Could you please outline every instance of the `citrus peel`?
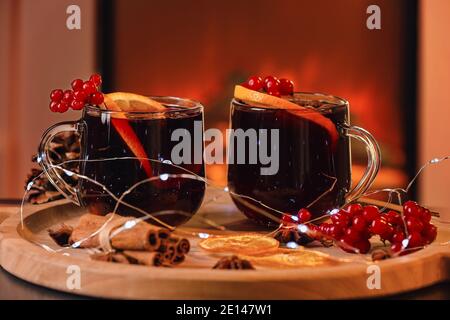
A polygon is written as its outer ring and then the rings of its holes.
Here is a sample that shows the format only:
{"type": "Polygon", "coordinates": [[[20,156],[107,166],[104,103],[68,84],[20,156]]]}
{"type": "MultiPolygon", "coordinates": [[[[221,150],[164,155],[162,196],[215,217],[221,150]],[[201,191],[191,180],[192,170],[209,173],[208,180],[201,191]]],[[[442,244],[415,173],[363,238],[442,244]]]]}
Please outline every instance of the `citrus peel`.
{"type": "Polygon", "coordinates": [[[132,152],[139,160],[143,169],[148,177],[152,177],[152,171],[148,156],[140,141],[126,117],[126,112],[160,112],[165,110],[164,106],[158,102],[147,97],[131,93],[119,92],[118,92],[103,95],[105,100],[104,105],[106,109],[117,113],[112,116],[111,122],[115,129],[132,152]]]}
{"type": "Polygon", "coordinates": [[[254,105],[261,108],[286,110],[290,113],[296,116],[312,122],[320,126],[326,130],[331,139],[331,145],[334,149],[339,137],[335,124],[329,119],[314,109],[304,107],[297,104],[286,99],[281,98],[257,91],[245,88],[245,86],[237,85],[235,86],[234,95],[235,98],[254,105]]]}

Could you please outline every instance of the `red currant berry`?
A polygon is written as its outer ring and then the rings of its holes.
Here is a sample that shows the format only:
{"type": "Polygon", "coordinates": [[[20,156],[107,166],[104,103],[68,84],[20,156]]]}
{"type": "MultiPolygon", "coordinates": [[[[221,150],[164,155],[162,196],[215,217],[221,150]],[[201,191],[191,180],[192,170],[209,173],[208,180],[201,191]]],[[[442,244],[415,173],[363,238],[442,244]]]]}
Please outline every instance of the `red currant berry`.
{"type": "Polygon", "coordinates": [[[261,77],[257,76],[251,76],[243,85],[247,88],[256,91],[258,91],[262,89],[264,85],[263,79],[261,77]]]}
{"type": "Polygon", "coordinates": [[[364,254],[368,253],[370,251],[371,245],[369,240],[363,239],[365,240],[360,240],[354,243],[353,246],[360,251],[359,252],[359,253],[364,254]]]}
{"type": "Polygon", "coordinates": [[[277,78],[273,76],[266,76],[264,79],[264,85],[268,84],[267,83],[267,82],[272,81],[278,81],[278,78],[277,78]]]}
{"type": "Polygon", "coordinates": [[[349,213],[351,217],[355,217],[354,216],[359,214],[362,213],[363,208],[360,204],[356,203],[355,204],[351,204],[344,209],[349,213]]]}
{"type": "Polygon", "coordinates": [[[99,92],[94,92],[90,97],[90,103],[95,105],[99,105],[103,103],[104,99],[104,98],[103,94],[99,92]]]}
{"type": "Polygon", "coordinates": [[[293,81],[283,78],[282,77],[279,81],[279,89],[281,94],[284,95],[293,95],[294,91],[294,85],[293,81]]]}
{"type": "Polygon", "coordinates": [[[83,101],[73,100],[70,105],[73,110],[82,110],[84,106],[84,102],[83,101]]]}
{"type": "Polygon", "coordinates": [[[340,210],[340,211],[332,215],[331,216],[331,220],[334,222],[340,221],[342,222],[349,223],[351,219],[349,213],[343,210],[340,210]]]}
{"type": "Polygon", "coordinates": [[[330,234],[333,238],[337,239],[341,239],[344,234],[345,234],[345,230],[342,228],[336,225],[332,225],[330,228],[330,234]]]}
{"type": "Polygon", "coordinates": [[[372,235],[369,230],[369,228],[367,228],[361,231],[360,230],[361,235],[361,238],[364,239],[369,239],[373,236],[372,235]]]}
{"type": "Polygon", "coordinates": [[[394,228],[388,224],[386,224],[386,228],[385,229],[380,235],[381,239],[384,240],[391,241],[394,234],[394,228]]]}
{"type": "Polygon", "coordinates": [[[420,218],[422,222],[426,223],[425,224],[430,222],[431,220],[431,211],[428,209],[424,208],[423,210],[420,218]]]}
{"type": "Polygon", "coordinates": [[[422,232],[422,235],[428,245],[429,244],[431,243],[436,239],[437,235],[437,227],[432,224],[427,224],[424,228],[422,232]]]}
{"type": "Polygon", "coordinates": [[[80,79],[76,79],[72,81],[71,86],[74,91],[79,90],[81,90],[83,85],[83,80],[80,79]]]}
{"type": "Polygon", "coordinates": [[[363,210],[363,215],[365,219],[369,222],[371,222],[375,220],[380,218],[380,216],[381,216],[377,207],[376,206],[368,205],[370,206],[365,206],[363,210]]]}
{"type": "Polygon", "coordinates": [[[333,224],[327,229],[327,235],[328,235],[333,238],[339,239],[343,234],[343,230],[333,224]]]}
{"type": "Polygon", "coordinates": [[[321,233],[318,226],[313,224],[309,224],[308,227],[306,234],[310,237],[317,240],[320,240],[321,236],[321,233]]]}
{"type": "Polygon", "coordinates": [[[345,237],[352,242],[354,242],[362,240],[362,237],[360,232],[354,228],[352,226],[345,231],[345,237]]]}
{"type": "Polygon", "coordinates": [[[391,247],[391,251],[394,253],[396,253],[400,252],[403,248],[402,243],[394,243],[391,247]]]}
{"type": "Polygon", "coordinates": [[[332,223],[336,226],[340,228],[345,230],[346,229],[349,227],[349,223],[345,221],[335,221],[337,222],[332,223]]]}
{"type": "Polygon", "coordinates": [[[277,78],[270,76],[268,77],[266,77],[264,81],[264,87],[265,91],[269,93],[271,91],[275,93],[276,92],[280,93],[279,86],[280,86],[280,82],[277,78]]]}
{"type": "Polygon", "coordinates": [[[82,88],[86,94],[86,95],[90,95],[96,92],[97,90],[94,83],[91,81],[85,81],[82,88]]]}
{"type": "Polygon", "coordinates": [[[70,104],[70,103],[73,99],[73,91],[71,90],[65,90],[63,96],[63,97],[61,101],[65,102],[69,104],[70,104]]]}
{"type": "Polygon", "coordinates": [[[407,216],[414,215],[414,214],[418,208],[419,207],[417,203],[413,201],[408,201],[404,203],[403,207],[403,211],[406,217],[407,216]]]}
{"type": "Polygon", "coordinates": [[[401,231],[395,231],[391,239],[391,242],[395,244],[396,243],[401,243],[405,238],[405,236],[403,232],[401,231]]]}
{"type": "Polygon", "coordinates": [[[51,92],[50,97],[51,101],[58,102],[62,99],[64,94],[62,89],[56,89],[51,92]]]}
{"type": "Polygon", "coordinates": [[[367,222],[363,216],[361,215],[359,216],[355,216],[352,221],[352,228],[354,228],[359,231],[361,231],[365,230],[367,226],[367,222]]]}
{"type": "Polygon", "coordinates": [[[386,222],[380,218],[379,218],[372,221],[370,229],[371,232],[377,235],[382,235],[388,228],[388,226],[386,222]]]}
{"type": "Polygon", "coordinates": [[[423,230],[424,226],[423,222],[422,222],[418,219],[412,216],[406,218],[406,225],[409,232],[416,232],[420,233],[423,230]]]}
{"type": "Polygon", "coordinates": [[[411,233],[408,238],[408,248],[414,248],[423,246],[425,243],[420,233],[416,232],[411,232],[411,233]]]}
{"type": "Polygon", "coordinates": [[[331,223],[322,223],[318,226],[318,230],[322,232],[325,232],[328,227],[332,225],[331,223]]]}
{"type": "Polygon", "coordinates": [[[97,88],[101,85],[102,81],[102,79],[100,75],[98,74],[94,74],[90,77],[89,81],[93,83],[97,88]]]}
{"type": "Polygon", "coordinates": [[[51,101],[49,107],[52,112],[58,112],[58,102],[54,101],[51,101]]]}
{"type": "Polygon", "coordinates": [[[293,217],[289,214],[285,214],[283,215],[281,220],[283,225],[289,225],[297,222],[292,218],[293,217]]]}
{"type": "Polygon", "coordinates": [[[395,211],[391,210],[385,214],[386,221],[392,225],[397,225],[401,224],[402,220],[400,214],[395,211]]]}
{"type": "Polygon", "coordinates": [[[312,215],[308,209],[303,208],[298,211],[298,219],[300,223],[304,223],[308,221],[312,218],[312,215]]]}
{"type": "Polygon", "coordinates": [[[63,101],[62,101],[58,103],[57,107],[57,111],[60,113],[64,113],[64,112],[68,111],[69,108],[69,104],[67,102],[63,101]]]}
{"type": "Polygon", "coordinates": [[[85,92],[82,90],[77,90],[76,92],[75,90],[73,94],[74,100],[82,102],[85,102],[87,100],[87,96],[85,92]]]}
{"type": "Polygon", "coordinates": [[[276,90],[269,90],[266,92],[270,95],[278,97],[281,97],[281,95],[280,91],[276,90]]]}

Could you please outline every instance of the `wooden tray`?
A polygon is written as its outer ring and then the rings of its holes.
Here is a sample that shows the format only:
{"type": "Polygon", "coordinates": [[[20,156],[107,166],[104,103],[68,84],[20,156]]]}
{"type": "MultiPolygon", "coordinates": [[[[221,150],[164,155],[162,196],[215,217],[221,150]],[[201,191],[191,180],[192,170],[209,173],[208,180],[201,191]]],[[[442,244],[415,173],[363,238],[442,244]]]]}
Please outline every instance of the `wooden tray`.
{"type": "MultiPolygon", "coordinates": [[[[72,249],[65,254],[48,252],[35,243],[42,243],[56,249],[46,232],[49,227],[62,223],[74,224],[84,210],[62,201],[37,207],[26,206],[23,229],[19,213],[14,214],[0,224],[0,264],[4,269],[18,277],[33,283],[55,289],[72,293],[105,298],[148,299],[319,299],[372,297],[399,293],[416,289],[450,279],[450,246],[441,244],[450,240],[450,225],[434,221],[439,230],[437,242],[428,247],[410,255],[378,262],[381,272],[381,289],[369,289],[367,285],[369,263],[363,259],[333,266],[306,267],[293,269],[215,270],[211,269],[217,260],[218,256],[207,254],[196,246],[196,240],[192,240],[193,248],[185,262],[179,268],[161,268],[132,265],[125,265],[89,260],[86,250],[72,249]],[[81,289],[71,289],[67,288],[68,266],[79,266],[81,273],[81,289]]],[[[253,228],[227,199],[204,207],[196,214],[202,217],[211,218],[233,230],[249,230],[253,228]]],[[[337,248],[313,248],[339,258],[356,257],[337,248]]],[[[198,219],[193,219],[185,228],[185,230],[199,228],[198,219]]]]}

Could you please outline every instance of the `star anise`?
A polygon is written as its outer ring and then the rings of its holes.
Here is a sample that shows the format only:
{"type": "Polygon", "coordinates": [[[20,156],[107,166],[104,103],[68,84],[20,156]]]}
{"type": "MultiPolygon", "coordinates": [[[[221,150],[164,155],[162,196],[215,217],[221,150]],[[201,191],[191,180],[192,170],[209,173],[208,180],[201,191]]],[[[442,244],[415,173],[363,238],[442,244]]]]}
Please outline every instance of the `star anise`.
{"type": "Polygon", "coordinates": [[[299,245],[305,245],[313,241],[313,239],[303,233],[301,233],[294,227],[285,227],[283,226],[276,231],[274,235],[274,238],[280,242],[282,244],[286,244],[290,242],[294,242],[298,244],[299,245]]]}
{"type": "Polygon", "coordinates": [[[213,269],[235,269],[250,270],[254,269],[250,261],[244,259],[240,259],[238,256],[234,255],[231,256],[222,258],[214,265],[213,269]]]}

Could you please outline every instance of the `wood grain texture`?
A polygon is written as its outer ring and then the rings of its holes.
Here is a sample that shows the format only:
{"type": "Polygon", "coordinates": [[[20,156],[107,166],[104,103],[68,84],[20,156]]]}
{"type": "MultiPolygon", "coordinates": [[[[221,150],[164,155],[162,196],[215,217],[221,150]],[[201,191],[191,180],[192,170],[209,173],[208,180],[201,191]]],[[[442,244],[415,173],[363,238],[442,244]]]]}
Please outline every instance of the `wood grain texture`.
{"type": "MultiPolygon", "coordinates": [[[[366,285],[368,260],[362,259],[357,262],[340,263],[333,266],[324,265],[311,268],[281,269],[262,268],[257,266],[257,270],[212,270],[211,268],[220,256],[206,253],[197,247],[196,240],[191,238],[192,250],[183,264],[175,268],[161,268],[132,265],[123,265],[89,260],[87,250],[73,249],[67,252],[69,256],[48,252],[34,243],[43,243],[53,248],[58,248],[51,241],[46,233],[47,228],[62,222],[73,224],[84,211],[62,201],[37,207],[27,207],[25,211],[24,229],[21,228],[20,215],[14,214],[0,225],[0,263],[5,270],[27,281],[58,290],[91,296],[108,298],[143,299],[317,299],[373,297],[404,292],[419,288],[450,279],[450,253],[449,246],[439,244],[450,240],[449,225],[438,223],[439,233],[437,242],[423,250],[403,257],[382,261],[377,263],[381,270],[381,289],[369,290],[366,285]],[[81,271],[81,289],[69,290],[66,285],[68,277],[67,268],[72,265],[79,266],[81,271]]],[[[197,215],[183,230],[188,231],[198,230],[200,224],[199,217],[207,217],[234,230],[248,230],[250,226],[228,201],[204,207],[197,215]]],[[[356,257],[335,248],[314,248],[337,258],[356,257]]],[[[202,231],[214,233],[211,229],[202,231]]]]}

